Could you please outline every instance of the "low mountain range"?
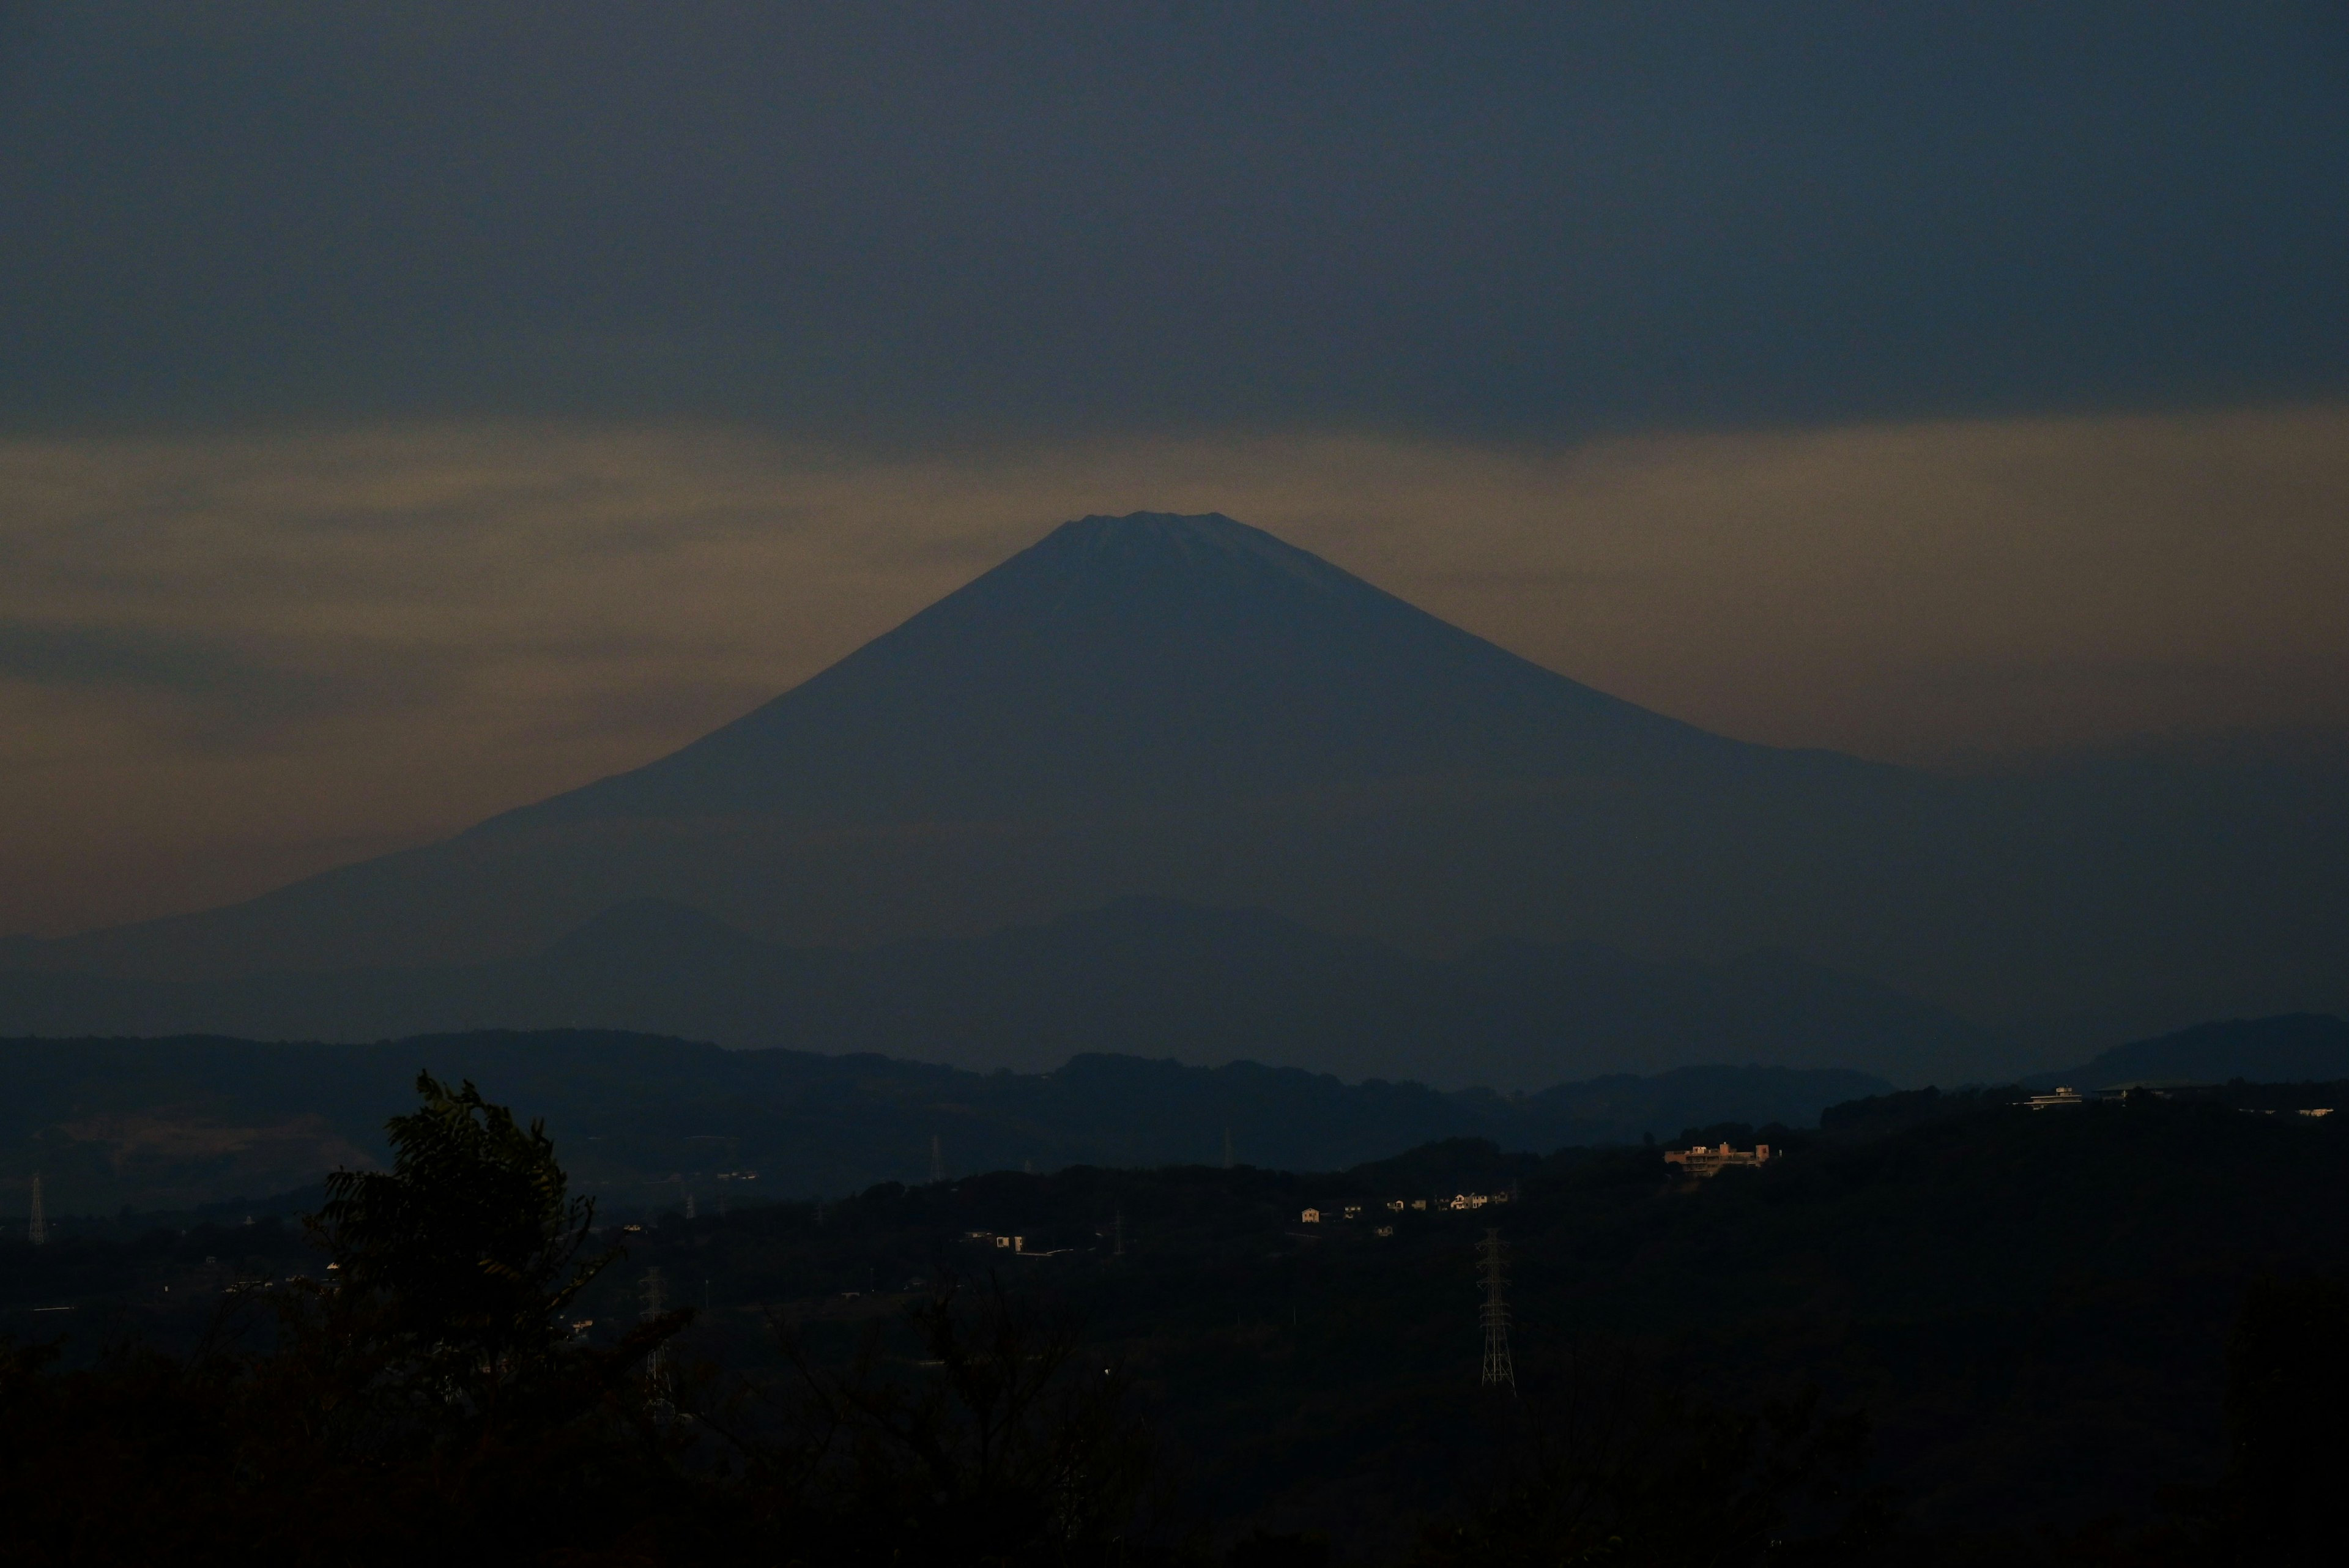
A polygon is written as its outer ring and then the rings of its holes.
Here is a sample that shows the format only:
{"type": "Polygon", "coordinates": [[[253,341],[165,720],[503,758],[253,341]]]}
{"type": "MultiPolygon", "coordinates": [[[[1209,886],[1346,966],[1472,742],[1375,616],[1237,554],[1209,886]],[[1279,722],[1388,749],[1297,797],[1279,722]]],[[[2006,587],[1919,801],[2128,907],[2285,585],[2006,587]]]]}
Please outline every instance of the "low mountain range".
{"type": "Polygon", "coordinates": [[[1209,1068],[1118,1055],[1079,1055],[1045,1073],[982,1073],[876,1056],[740,1050],[642,1034],[564,1030],[434,1035],[358,1045],[193,1037],[154,1040],[0,1040],[0,1067],[17,1088],[0,1111],[0,1213],[24,1214],[34,1172],[44,1174],[50,1213],[113,1214],[119,1206],[179,1209],[311,1187],[332,1168],[380,1161],[386,1117],[411,1105],[418,1071],[477,1082],[490,1097],[544,1120],[575,1180],[616,1215],[678,1207],[690,1191],[704,1204],[840,1194],[885,1181],[1001,1169],[1236,1162],[1295,1170],[1341,1168],[1438,1139],[1479,1136],[1517,1149],[1633,1142],[1724,1121],[1814,1125],[1825,1106],[1885,1090],[1882,1081],[1841,1069],[1696,1067],[1650,1076],[1618,1075],[1524,1095],[1437,1091],[1419,1083],[1362,1082],[1245,1062],[1209,1068]]]}
{"type": "MultiPolygon", "coordinates": [[[[1443,1139],[1480,1138],[1514,1152],[1673,1140],[1698,1131],[1750,1137],[1758,1127],[1930,1117],[1937,1107],[2014,1098],[2020,1090],[1948,1097],[1889,1092],[1883,1080],[1847,1070],[1715,1065],[1594,1077],[1518,1095],[1337,1076],[1241,1061],[1210,1068],[1130,1055],[1080,1054],[1044,1072],[982,1072],[876,1055],[750,1050],[606,1030],[444,1033],[363,1044],[225,1038],[0,1040],[0,1067],[13,1089],[0,1111],[0,1216],[25,1213],[34,1173],[44,1176],[49,1213],[99,1216],[281,1196],[278,1210],[316,1206],[312,1188],[327,1170],[381,1161],[386,1117],[409,1105],[418,1071],[476,1082],[490,1097],[544,1120],[574,1177],[616,1217],[677,1209],[691,1193],[702,1206],[855,1191],[874,1184],[1028,1168],[1240,1164],[1290,1170],[1338,1169],[1443,1139]]],[[[2274,1105],[2349,1105],[2349,1022],[2290,1016],[2214,1024],[2128,1045],[2053,1076],[2088,1088],[2148,1081],[2325,1083],[2315,1097],[2284,1091],[2274,1105]]]]}
{"type": "MultiPolygon", "coordinates": [[[[879,981],[916,942],[962,943],[923,962],[1020,961],[1024,933],[1135,898],[1246,910],[1413,956],[1404,980],[1364,974],[1359,1058],[1324,1055],[1343,1013],[1309,986],[1287,1034],[1313,1064],[1440,1079],[1559,1070],[1522,1043],[1559,1038],[1554,1015],[1483,1043],[1469,1027],[1380,1028],[1392,989],[1437,995],[1484,969],[1531,969],[1489,994],[1590,997],[1589,1033],[1637,1042],[1612,1066],[1683,1061],[1706,1031],[1756,1060],[1817,1061],[1816,1007],[1931,1012],[1944,1050],[1973,1022],[2039,1027],[2040,1064],[2204,1018],[2349,1007],[2341,942],[2349,921],[2349,777],[2313,765],[2197,768],[2122,761],[2029,777],[1959,779],[1720,737],[1589,689],[1446,624],[1305,553],[1226,517],[1141,514],[1073,522],[795,689],[670,756],[488,821],[448,841],[340,868],[234,907],[61,940],[0,943],[0,968],[62,982],[12,991],[18,1027],[181,1030],[251,1017],[264,1030],[381,1036],[434,1020],[551,1024],[585,1016],[780,1044],[774,1018],[803,1006],[839,1049],[933,1029],[919,980],[879,981]],[[715,926],[678,944],[675,972],[582,961],[576,984],[546,982],[610,919],[652,923],[646,950],[674,940],[691,918],[642,914],[647,898],[698,912],[715,926]],[[1640,964],[1693,988],[1684,1003],[1609,1023],[1603,1000],[1640,964]],[[744,996],[710,975],[727,965],[833,975],[744,996]],[[449,1012],[428,992],[478,982],[502,1010],[449,1012]],[[1775,987],[1791,1055],[1760,1052],[1775,987]],[[394,971],[462,971],[475,981],[382,979],[394,971]],[[813,950],[882,955],[870,965],[805,958],[813,950]],[[839,1024],[841,994],[881,1017],[839,1024]],[[627,1007],[585,998],[635,986],[627,1007]]],[[[1105,1017],[1078,989],[1058,1012],[1027,1000],[948,1033],[996,1036],[1008,1055],[1183,1033],[1149,1014],[1148,987],[1105,1017]]],[[[1029,985],[1016,974],[936,982],[958,1005],[1029,985]]],[[[1183,970],[1180,931],[1155,968],[1183,970]]]]}

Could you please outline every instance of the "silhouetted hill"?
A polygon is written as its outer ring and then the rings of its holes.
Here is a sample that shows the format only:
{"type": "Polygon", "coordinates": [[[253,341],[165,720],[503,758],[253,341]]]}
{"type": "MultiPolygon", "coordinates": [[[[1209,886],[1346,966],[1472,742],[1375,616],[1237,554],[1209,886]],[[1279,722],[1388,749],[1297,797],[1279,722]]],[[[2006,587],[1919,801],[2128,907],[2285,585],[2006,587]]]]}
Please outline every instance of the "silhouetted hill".
{"type": "Polygon", "coordinates": [[[2164,1025],[2213,1015],[2349,1005],[2336,955],[2349,918],[2349,779],[2311,765],[2209,769],[2116,761],[2044,777],[1962,781],[1713,736],[1544,670],[1230,518],[1142,514],[1073,522],[803,684],[670,757],[496,818],[446,842],[331,871],[236,907],[21,949],[4,961],[29,969],[155,981],[463,966],[530,958],[609,909],[649,897],[691,907],[765,943],[856,950],[918,938],[978,938],[1140,894],[1224,908],[1261,908],[1320,929],[1444,955],[1487,940],[1603,946],[1684,965],[1769,948],[1981,1020],[2097,1012],[2164,1025]]]}
{"type": "Polygon", "coordinates": [[[2221,1084],[2239,1079],[2258,1083],[2317,1083],[2349,1079],[2349,1022],[2322,1014],[2292,1014],[2271,1017],[2214,1022],[2110,1049],[2081,1066],[2035,1075],[2027,1081],[2037,1087],[2064,1083],[2085,1089],[2139,1084],[2221,1084]]]}
{"type": "MultiPolygon", "coordinates": [[[[825,1203],[717,1204],[708,1182],[590,1186],[633,1207],[657,1191],[658,1220],[621,1238],[628,1256],[579,1297],[574,1321],[602,1347],[639,1324],[652,1270],[698,1312],[684,1355],[737,1372],[775,1366],[771,1324],[788,1321],[818,1366],[844,1363],[877,1331],[900,1372],[921,1355],[899,1312],[945,1270],[1082,1325],[1085,1345],[1130,1376],[1192,1506],[1229,1526],[1333,1533],[1354,1562],[1393,1562],[1427,1511],[1506,1474],[1507,1432],[1481,1381],[1476,1242],[1489,1225],[1505,1240],[1518,1410],[1589,1420],[1609,1444],[1630,1389],[1667,1395],[1675,1427],[1816,1388],[1825,1411],[1865,1415],[1875,1480],[1897,1488],[1910,1538],[1825,1561],[1961,1563],[2329,1561],[2317,1555],[2113,1555],[2106,1532],[2069,1543],[2048,1537],[2106,1518],[2151,1522],[2166,1488],[2217,1481],[2234,1445],[2220,1412],[2239,1306],[2252,1282],[2349,1269],[2349,1121],[2247,1115],[2218,1100],[2135,1098],[2043,1114],[1996,1102],[1948,1105],[1929,1120],[1791,1137],[1769,1166],[1678,1180],[1655,1148],[1513,1153],[1489,1136],[1454,1135],[1338,1172],[1086,1166],[879,1183],[825,1203]],[[1507,1204],[1456,1212],[1433,1201],[1454,1192],[1510,1192],[1507,1204]]],[[[131,1331],[191,1342],[215,1322],[223,1285],[316,1269],[295,1228],[233,1209],[71,1223],[38,1250],[0,1233],[0,1327],[25,1343],[68,1334],[68,1354],[86,1363],[131,1331]]],[[[1188,1116],[1203,1088],[1292,1120],[1351,1094],[1295,1075],[1232,1075],[1095,1060],[1009,1091],[1032,1120],[1116,1124],[1140,1095],[1188,1116]]],[[[517,1087],[636,1084],[638,1064],[680,1060],[666,1043],[574,1036],[401,1043],[473,1059],[517,1087]],[[531,1053],[574,1071],[535,1076],[531,1053]]],[[[2274,1366],[2306,1384],[2308,1425],[2279,1435],[2322,1443],[2336,1419],[2338,1313],[2309,1315],[2274,1366]]],[[[807,1104],[852,1117],[890,1064],[767,1064],[809,1074],[807,1104]]],[[[611,1159],[607,1127],[524,1100],[521,1114],[551,1113],[565,1164],[611,1159]]],[[[909,1106],[967,1075],[929,1068],[902,1075],[909,1106]]],[[[656,1124],[680,1097],[653,1079],[644,1120],[656,1124]]],[[[717,1067],[750,1073],[755,1059],[704,1052],[717,1067]]]]}
{"type": "Polygon", "coordinates": [[[830,1056],[780,1050],[739,1052],[678,1040],[602,1031],[429,1036],[357,1045],[261,1044],[217,1037],[0,1041],[0,1067],[15,1088],[0,1111],[0,1209],[21,1213],[29,1176],[45,1173],[51,1212],[110,1212],[122,1204],[179,1207],[305,1186],[336,1166],[378,1157],[383,1120],[409,1099],[417,1071],[477,1081],[485,1092],[543,1114],[586,1189],[630,1210],[678,1203],[685,1194],[797,1197],[928,1177],[934,1138],[948,1170],[1219,1162],[1226,1145],[1246,1164],[1323,1169],[1395,1153],[1433,1138],[1475,1135],[1524,1148],[1637,1141],[1726,1119],[1809,1124],[1824,1106],[1887,1087],[1856,1072],[1714,1066],[1557,1085],[1537,1095],[1444,1094],[1416,1083],[1362,1082],[1245,1062],[1210,1068],[1108,1054],[1078,1055],[1050,1073],[982,1073],[871,1055],[830,1056]]]}
{"type": "MultiPolygon", "coordinates": [[[[1069,1171],[875,1191],[826,1213],[764,1212],[648,1231],[633,1264],[709,1280],[718,1303],[800,1302],[927,1274],[938,1261],[976,1272],[988,1260],[959,1239],[978,1229],[1046,1234],[1069,1251],[1012,1269],[1013,1282],[1084,1316],[1103,1351],[1160,1389],[1156,1428],[1200,1465],[1199,1482],[1228,1517],[1261,1509],[1283,1529],[1366,1534],[1375,1521],[1490,1480],[1481,1420],[1475,1240],[1497,1223],[1508,1247],[1513,1354],[1526,1403],[1582,1392],[1575,1415],[1605,1410],[1606,1376],[1573,1384],[1577,1369],[1667,1366],[1692,1386],[1754,1400],[1816,1385],[1829,1408],[1866,1412],[1878,1478],[1897,1485],[1920,1542],[1876,1561],[2061,1563],[2033,1535],[2116,1512],[2148,1518],[2165,1483],[2211,1481],[2224,1460],[2219,1416],[2228,1332],[2244,1285],[2260,1275],[2349,1268],[2349,1125],[2245,1115],[2215,1104],[2146,1101],[2047,1114],[1982,1105],[1889,1137],[1806,1136],[1771,1167],[1680,1184],[1652,1150],[1512,1158],[1473,1139],[1439,1144],[1340,1174],[1069,1171]],[[1384,1200],[1519,1186],[1505,1210],[1385,1212],[1384,1200]],[[1362,1205],[1357,1221],[1299,1225],[1306,1206],[1362,1205]],[[1933,1550],[1953,1537],[2012,1532],[1960,1558],[1933,1550]],[[1111,1214],[1123,1217],[1124,1255],[1108,1258],[1111,1214]]],[[[605,1286],[600,1310],[627,1313],[629,1280],[605,1286]]]]}
{"type": "Polygon", "coordinates": [[[1949,1083],[2012,1072],[1993,1036],[1937,1009],[1781,953],[1755,953],[1726,966],[1645,962],[1594,943],[1483,942],[1455,961],[1417,958],[1370,940],[1329,936],[1261,910],[1217,910],[1139,898],[972,940],[905,941],[856,953],[761,943],[698,911],[660,900],[636,900],[605,913],[532,958],[443,970],[264,975],[207,983],[0,974],[0,1031],[28,1033],[207,1032],[261,1038],[363,1041],[396,1034],[552,1024],[678,1034],[735,1046],[889,1054],[983,1069],[1043,1070],[1080,1053],[1120,1053],[1213,1065],[1241,1058],[1356,1077],[1422,1078],[1443,1087],[1532,1088],[1570,1078],[1720,1062],[1858,1069],[1900,1084],[1949,1083]]]}

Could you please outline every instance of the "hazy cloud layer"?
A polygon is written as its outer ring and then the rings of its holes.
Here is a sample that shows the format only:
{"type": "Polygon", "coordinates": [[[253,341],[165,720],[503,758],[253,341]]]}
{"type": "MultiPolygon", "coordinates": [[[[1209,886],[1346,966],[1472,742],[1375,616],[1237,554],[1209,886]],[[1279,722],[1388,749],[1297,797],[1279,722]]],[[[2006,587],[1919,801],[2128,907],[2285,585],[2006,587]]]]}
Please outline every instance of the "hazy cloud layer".
{"type": "Polygon", "coordinates": [[[492,812],[651,758],[791,685],[1066,519],[1090,512],[1221,510],[1267,527],[1557,670],[1740,737],[1932,764],[2153,737],[2349,725],[2349,407],[2230,414],[1889,424],[1767,433],[1623,438],[1551,447],[1320,435],[1063,441],[905,457],[868,457],[780,442],[744,427],[561,423],[377,426],[258,437],[23,437],[0,445],[0,927],[56,931],[224,900],[326,865],[449,832],[492,812]]]}
{"type": "Polygon", "coordinates": [[[0,9],[0,421],[46,430],[129,421],[593,412],[745,420],[855,439],[1344,425],[1487,435],[2251,402],[2338,395],[2349,367],[2349,16],[2337,5],[2083,0],[1907,5],[1825,0],[1668,5],[841,4],[762,0],[297,5],[92,0],[0,9]]]}

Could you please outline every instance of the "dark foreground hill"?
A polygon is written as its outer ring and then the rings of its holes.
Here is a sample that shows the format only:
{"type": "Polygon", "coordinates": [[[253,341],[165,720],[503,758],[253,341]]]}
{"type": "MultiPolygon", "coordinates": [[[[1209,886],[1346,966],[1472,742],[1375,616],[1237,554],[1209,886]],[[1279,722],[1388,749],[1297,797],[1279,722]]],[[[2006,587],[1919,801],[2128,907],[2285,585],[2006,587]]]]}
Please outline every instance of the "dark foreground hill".
{"type": "MultiPolygon", "coordinates": [[[[2349,1125],[2144,1097],[2052,1112],[1982,1104],[1881,1135],[1797,1135],[1768,1167],[1685,1182],[1651,1148],[1509,1155],[1485,1140],[1453,1140],[1330,1175],[1189,1168],[993,1174],[873,1189],[850,1199],[668,1215],[625,1241],[630,1254],[573,1308],[591,1351],[616,1346],[660,1296],[695,1310],[678,1362],[788,1392],[796,1377],[773,1336],[780,1320],[817,1368],[844,1366],[867,1331],[889,1376],[919,1382],[938,1364],[902,1315],[942,1277],[1000,1283],[1019,1304],[1083,1326],[1082,1364],[1130,1379],[1163,1468],[1215,1543],[1302,1532],[1334,1539],[1343,1563],[1394,1563],[1430,1517],[1473,1515],[1541,1436],[1595,1470],[1594,1489],[1659,1413],[1670,1431],[1712,1433],[1815,1395],[1820,1414],[1864,1417],[1869,1459],[1857,1474],[1828,1469],[1847,1500],[1878,1484],[1899,1508],[1896,1533],[1823,1562],[1884,1563],[2322,1562],[2323,1556],[2116,1552],[2162,1516],[2166,1487],[2209,1487],[2235,1448],[2336,1463],[2345,1313],[2339,1290],[2278,1293],[2228,1407],[2227,1347],[2260,1281],[2349,1271],[2349,1125]],[[1495,1226],[1508,1245],[1517,1397],[1481,1388],[1475,1241],[1495,1226]],[[1461,1192],[1509,1197],[1464,1213],[1433,1202],[1461,1192]]],[[[80,1356],[119,1333],[192,1336],[228,1282],[315,1268],[287,1227],[196,1224],[118,1243],[75,1237],[39,1250],[0,1240],[0,1317],[19,1332],[72,1333],[80,1356]]],[[[1795,1458],[1764,1421],[1758,1464],[1795,1458]]]]}
{"type": "Polygon", "coordinates": [[[694,910],[651,899],[624,905],[526,958],[443,969],[268,974],[218,981],[156,981],[55,974],[0,974],[0,1034],[223,1034],[256,1039],[369,1041],[406,1034],[554,1025],[679,1035],[734,1047],[883,1054],[985,1070],[1043,1071],[1084,1052],[1170,1058],[1202,1066],[1247,1060],[1319,1072],[1526,1090],[1597,1075],[1727,1063],[1857,1069],[1909,1087],[2010,1076],[2019,1064],[1991,1033],[1889,990],[1775,952],[1718,964],[1647,962],[1599,945],[1487,940],[1454,961],[1420,958],[1371,940],[1329,936],[1261,910],[1210,910],[1164,900],[1131,900],[979,938],[898,942],[862,952],[784,947],[754,940],[694,910]]]}
{"type": "MultiPolygon", "coordinates": [[[[1516,1157],[1459,1143],[1329,1177],[1219,1172],[1010,1174],[868,1197],[814,1220],[807,1210],[663,1231],[633,1264],[709,1283],[713,1303],[801,1300],[988,1262],[959,1239],[971,1231],[1020,1231],[1071,1251],[1019,1264],[1023,1282],[1071,1303],[1106,1348],[1137,1366],[1224,1514],[1361,1539],[1468,1490],[1489,1429],[1475,1417],[1479,1350],[1473,1241],[1496,1224],[1510,1245],[1516,1359],[1527,1398],[1557,1400],[1584,1369],[1625,1357],[1713,1397],[1750,1403],[1815,1383],[1831,1406],[1868,1412],[1878,1469],[1926,1535],[2006,1535],[1982,1561],[2027,1561],[2040,1526],[2076,1529],[2105,1514],[2149,1519],[2162,1484],[2216,1480],[2226,1338],[2245,1286],[2258,1275],[2349,1270],[2349,1217],[2334,1199],[2349,1177],[2349,1124],[2248,1115],[2218,1105],[2147,1102],[2047,1114],[1992,1106],[1881,1137],[1808,1137],[1781,1164],[1684,1189],[1651,1150],[1516,1157]],[[1516,1186],[1516,1201],[1467,1214],[1386,1210],[1388,1201],[1516,1186]],[[1340,1215],[1350,1202],[1363,1217],[1299,1225],[1304,1206],[1340,1215]],[[1112,1213],[1123,1216],[1125,1258],[1110,1260],[1112,1213]]],[[[719,1314],[721,1335],[750,1319],[719,1314]]]]}
{"type": "Polygon", "coordinates": [[[977,1073],[877,1056],[731,1051],[685,1041],[606,1032],[437,1035],[356,1046],[212,1039],[0,1041],[0,1064],[14,1089],[0,1109],[0,1210],[18,1223],[38,1171],[51,1214],[110,1214],[121,1206],[178,1208],[310,1186],[330,1169],[379,1159],[385,1116],[406,1099],[419,1069],[477,1082],[487,1092],[544,1115],[582,1185],[618,1214],[698,1204],[837,1194],[881,1181],[926,1179],[935,1155],[947,1170],[1213,1162],[1326,1169],[1390,1154],[1432,1138],[1476,1134],[1520,1149],[1631,1141],[1728,1119],[1814,1125],[1823,1106],[1888,1086],[1853,1071],[1712,1066],[1564,1084],[1536,1094],[1442,1093],[1417,1083],[1361,1082],[1242,1062],[1212,1069],[1092,1054],[1043,1074],[977,1073]]]}
{"type": "Polygon", "coordinates": [[[814,678],[672,756],[497,818],[447,842],[332,871],[237,907],[55,942],[10,943],[10,968],[151,981],[467,965],[527,958],[616,907],[654,898],[696,909],[762,941],[850,950],[920,937],[978,937],[1138,895],[1271,911],[1322,929],[1451,953],[1489,938],[1604,945],[1677,964],[1770,949],[1982,1021],[2095,1013],[2149,1031],[2205,1016],[2344,1005],[2339,940],[2349,926],[2349,780],[2323,769],[2195,769],[2117,762],[2033,779],[1955,780],[1711,735],[1544,670],[1230,518],[1139,515],[1073,522],[814,678]]]}

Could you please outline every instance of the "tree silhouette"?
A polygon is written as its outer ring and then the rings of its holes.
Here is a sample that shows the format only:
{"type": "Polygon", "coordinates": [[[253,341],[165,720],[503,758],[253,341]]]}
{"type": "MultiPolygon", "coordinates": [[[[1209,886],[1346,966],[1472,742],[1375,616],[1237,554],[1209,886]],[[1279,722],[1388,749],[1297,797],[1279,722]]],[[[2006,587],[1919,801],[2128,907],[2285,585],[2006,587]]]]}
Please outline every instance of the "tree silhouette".
{"type": "Polygon", "coordinates": [[[1089,1355],[1074,1323],[1040,1314],[1012,1300],[994,1280],[968,1293],[950,1278],[906,1313],[930,1375],[910,1378],[892,1370],[880,1324],[872,1326],[845,1366],[820,1366],[789,1326],[778,1325],[781,1345],[797,1376],[797,1398],[786,1399],[786,1434],[761,1452],[769,1493],[794,1521],[792,1554],[809,1563],[892,1562],[905,1564],[1133,1563],[1164,1560],[1133,1539],[1152,1479],[1152,1451],[1141,1427],[1125,1413],[1125,1380],[1089,1355]]]}
{"type": "Polygon", "coordinates": [[[522,1129],[507,1108],[485,1103],[471,1082],[453,1090],[426,1073],[416,1083],[424,1106],[388,1125],[395,1161],[390,1173],[338,1171],[327,1178],[329,1200],[309,1223],[329,1253],[345,1293],[378,1296],[388,1310],[385,1328],[425,1355],[500,1363],[545,1356],[570,1334],[560,1315],[618,1252],[612,1250],[574,1266],[593,1227],[593,1199],[572,1198],[542,1121],[522,1129]]]}
{"type": "Polygon", "coordinates": [[[29,1563],[135,1561],[406,1563],[436,1555],[464,1561],[657,1562],[708,1535],[705,1490],[682,1462],[691,1435],[666,1417],[638,1373],[648,1355],[690,1318],[678,1312],[638,1325],[616,1345],[591,1348],[572,1337],[565,1311],[616,1252],[583,1260],[593,1205],[572,1198],[542,1125],[523,1129],[468,1084],[453,1091],[427,1074],[417,1080],[422,1106],[388,1124],[395,1160],[389,1172],[337,1173],[310,1231],[332,1259],[326,1275],[232,1295],[216,1330],[258,1313],[274,1333],[264,1351],[238,1350],[225,1331],[183,1359],[124,1346],[88,1368],[57,1372],[54,1347],[0,1346],[0,1556],[29,1563]]]}

